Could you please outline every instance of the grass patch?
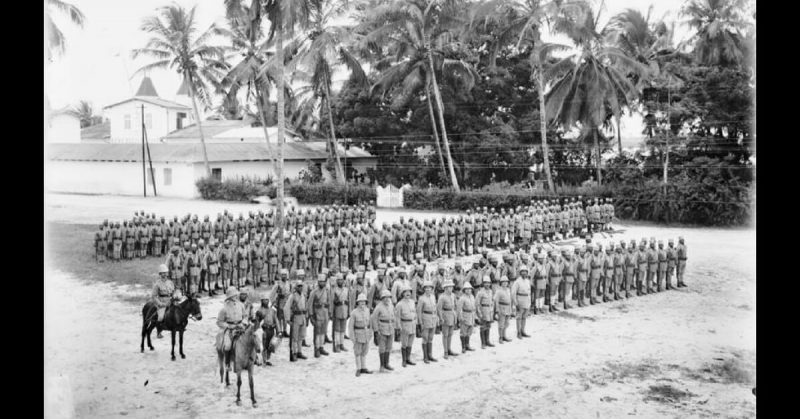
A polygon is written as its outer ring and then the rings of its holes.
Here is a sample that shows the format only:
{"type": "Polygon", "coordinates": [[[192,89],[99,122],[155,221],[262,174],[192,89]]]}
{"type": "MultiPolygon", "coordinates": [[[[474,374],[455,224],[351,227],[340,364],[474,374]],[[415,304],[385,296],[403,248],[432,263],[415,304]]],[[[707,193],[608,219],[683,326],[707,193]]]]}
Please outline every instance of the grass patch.
{"type": "Polygon", "coordinates": [[[623,380],[631,378],[638,380],[643,380],[648,379],[662,372],[660,368],[654,361],[648,361],[641,363],[622,363],[610,362],[606,364],[611,371],[611,380],[623,380]]]}
{"type": "Polygon", "coordinates": [[[97,225],[77,224],[71,224],[48,222],[48,234],[47,243],[50,260],[53,268],[66,272],[81,280],[107,282],[129,285],[139,284],[150,287],[156,277],[159,264],[164,263],[165,258],[159,257],[149,257],[145,259],[137,259],[115,263],[107,261],[103,263],[96,262],[94,256],[94,234],[97,229],[97,225]]]}
{"type": "Polygon", "coordinates": [[[752,384],[752,374],[749,368],[737,359],[728,359],[719,364],[720,363],[712,365],[709,369],[712,374],[720,378],[722,382],[726,383],[747,384],[752,384]]]}
{"type": "Polygon", "coordinates": [[[645,399],[647,401],[656,401],[662,403],[678,403],[683,399],[696,396],[696,395],[690,392],[681,390],[669,385],[651,385],[648,390],[645,399]]]}

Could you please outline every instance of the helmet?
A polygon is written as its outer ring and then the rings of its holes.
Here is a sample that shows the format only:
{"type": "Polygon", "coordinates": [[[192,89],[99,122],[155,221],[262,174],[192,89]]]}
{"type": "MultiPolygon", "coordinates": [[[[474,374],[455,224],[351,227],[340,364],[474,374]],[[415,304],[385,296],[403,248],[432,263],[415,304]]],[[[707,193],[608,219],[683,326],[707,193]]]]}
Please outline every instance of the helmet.
{"type": "Polygon", "coordinates": [[[506,275],[502,275],[500,278],[499,282],[501,283],[505,282],[509,282],[509,280],[507,276],[506,275]]]}
{"type": "Polygon", "coordinates": [[[305,270],[303,269],[298,269],[296,272],[296,276],[305,276],[305,270]]]}
{"type": "Polygon", "coordinates": [[[434,286],[432,281],[428,280],[427,280],[423,282],[423,289],[428,287],[433,288],[434,286]]]}
{"type": "Polygon", "coordinates": [[[450,287],[454,287],[455,285],[452,280],[447,279],[449,280],[445,281],[443,285],[441,286],[444,288],[450,287]]]}
{"type": "Polygon", "coordinates": [[[161,264],[159,267],[159,273],[167,273],[169,272],[167,266],[165,264],[161,264]]]}
{"type": "Polygon", "coordinates": [[[471,289],[473,288],[471,284],[468,282],[464,282],[466,283],[462,286],[462,290],[467,289],[471,289]]]}
{"type": "Polygon", "coordinates": [[[484,276],[483,279],[482,283],[485,284],[491,284],[491,278],[488,276],[484,276]]]}
{"type": "Polygon", "coordinates": [[[381,295],[381,299],[387,298],[391,298],[391,292],[385,289],[381,292],[380,297],[381,295]]]}
{"type": "Polygon", "coordinates": [[[239,294],[236,288],[232,286],[230,286],[226,291],[225,296],[226,294],[226,300],[238,297],[239,294]]]}
{"type": "Polygon", "coordinates": [[[367,298],[365,294],[364,293],[360,293],[357,298],[356,302],[367,302],[367,298]]]}

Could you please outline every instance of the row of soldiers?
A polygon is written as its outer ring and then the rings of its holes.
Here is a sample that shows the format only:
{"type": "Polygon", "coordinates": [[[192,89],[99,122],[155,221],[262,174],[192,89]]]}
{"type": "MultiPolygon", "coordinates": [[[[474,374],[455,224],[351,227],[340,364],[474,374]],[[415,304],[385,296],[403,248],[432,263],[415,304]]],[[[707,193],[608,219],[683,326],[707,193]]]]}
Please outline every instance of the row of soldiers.
{"type": "MultiPolygon", "coordinates": [[[[431,351],[434,334],[442,334],[444,358],[459,355],[452,350],[451,339],[456,330],[460,333],[462,354],[472,349],[469,341],[475,327],[480,328],[481,348],[494,346],[489,338],[491,324],[496,321],[500,343],[511,341],[505,334],[512,317],[516,319],[517,339],[527,338],[526,319],[530,315],[573,308],[572,303],[582,306],[673,289],[673,276],[677,275],[677,287],[685,287],[684,276],[687,257],[686,244],[681,236],[677,244],[670,238],[666,249],[662,241],[637,241],[601,244],[590,243],[581,247],[540,245],[528,252],[511,247],[508,251],[490,255],[485,248],[466,272],[459,260],[451,271],[440,263],[435,272],[429,272],[422,254],[417,254],[417,265],[391,267],[381,263],[378,267],[374,283],[370,284],[365,266],[359,266],[356,272],[324,269],[322,273],[308,276],[303,268],[296,270],[290,280],[288,269],[281,269],[279,282],[260,300],[266,343],[274,336],[282,335],[290,338],[290,361],[306,359],[301,350],[309,323],[314,327],[314,357],[329,355],[325,348],[329,323],[333,323],[333,352],[346,351],[343,344],[347,332],[353,341],[357,376],[366,372],[365,359],[371,337],[379,352],[381,371],[390,371],[389,358],[393,342],[400,342],[403,366],[412,365],[411,348],[415,337],[421,338],[424,363],[437,362],[431,351]]],[[[265,360],[275,348],[265,344],[265,360]]]]}
{"type": "MultiPolygon", "coordinates": [[[[601,206],[598,199],[590,206],[573,199],[566,199],[563,205],[546,201],[535,201],[528,207],[497,211],[484,207],[466,211],[466,215],[422,222],[406,221],[375,228],[375,205],[345,206],[332,205],[320,208],[295,210],[290,208],[280,226],[276,226],[276,217],[272,210],[251,212],[246,219],[240,212],[238,220],[226,210],[213,223],[207,215],[201,223],[198,217],[187,214],[181,221],[176,217],[168,223],[163,216],[159,221],[155,215],[136,211],[133,220],[114,223],[103,221],[94,237],[95,256],[97,261],[129,259],[163,255],[175,246],[208,244],[214,240],[220,247],[225,240],[230,240],[235,249],[242,240],[252,242],[261,241],[265,246],[270,242],[278,242],[277,233],[283,228],[294,242],[301,238],[331,241],[333,235],[338,241],[350,239],[341,235],[351,236],[356,243],[333,243],[319,244],[315,250],[311,242],[302,253],[292,250],[298,260],[311,260],[313,254],[325,253],[324,262],[328,263],[334,256],[351,267],[358,265],[359,259],[372,266],[388,259],[396,263],[399,256],[407,259],[419,250],[430,259],[446,256],[473,254],[476,247],[504,247],[511,243],[526,245],[608,228],[615,212],[609,198],[601,206]],[[343,257],[342,251],[346,246],[347,250],[343,257]]],[[[322,261],[315,271],[321,272],[322,261]]]]}

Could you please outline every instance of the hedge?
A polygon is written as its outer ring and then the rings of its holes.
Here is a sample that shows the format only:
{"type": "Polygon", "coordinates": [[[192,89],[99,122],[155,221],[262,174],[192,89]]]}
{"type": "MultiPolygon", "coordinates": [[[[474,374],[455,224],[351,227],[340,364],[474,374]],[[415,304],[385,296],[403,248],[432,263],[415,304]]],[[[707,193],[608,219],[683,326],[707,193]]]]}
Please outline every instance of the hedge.
{"type": "Polygon", "coordinates": [[[259,196],[268,196],[273,199],[276,195],[276,188],[272,185],[267,185],[262,180],[245,178],[227,179],[220,181],[214,178],[207,177],[199,179],[195,184],[202,198],[208,200],[218,200],[241,201],[249,202],[252,199],[259,196]]]}
{"type": "Polygon", "coordinates": [[[368,203],[377,199],[376,188],[366,185],[355,185],[351,184],[345,185],[322,183],[318,184],[302,183],[289,185],[286,190],[286,195],[296,198],[300,204],[319,205],[327,205],[337,203],[349,205],[364,203],[368,203]]]}
{"type": "Polygon", "coordinates": [[[426,210],[456,210],[463,211],[479,207],[486,207],[505,208],[530,205],[531,199],[537,198],[576,197],[581,195],[585,198],[594,197],[609,197],[613,196],[612,190],[607,187],[581,188],[568,188],[557,195],[541,190],[528,191],[521,188],[512,188],[504,190],[486,190],[457,192],[447,189],[420,189],[412,188],[404,190],[403,201],[403,206],[407,208],[426,210]]]}

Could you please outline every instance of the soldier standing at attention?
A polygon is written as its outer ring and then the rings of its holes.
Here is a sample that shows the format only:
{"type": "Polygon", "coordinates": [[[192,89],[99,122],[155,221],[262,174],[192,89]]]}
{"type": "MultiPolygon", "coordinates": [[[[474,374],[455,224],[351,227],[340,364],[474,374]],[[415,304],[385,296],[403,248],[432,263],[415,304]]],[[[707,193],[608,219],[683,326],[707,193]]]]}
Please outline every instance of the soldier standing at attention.
{"type": "Polygon", "coordinates": [[[629,244],[628,251],[624,258],[625,268],[625,275],[624,282],[625,284],[626,298],[631,298],[631,291],[635,290],[636,280],[636,240],[631,240],[629,244]]]}
{"type": "Polygon", "coordinates": [[[636,254],[637,274],[637,295],[640,296],[647,293],[647,288],[645,285],[647,281],[648,263],[648,257],[646,249],[646,241],[642,239],[636,254]]]}
{"type": "Polygon", "coordinates": [[[444,292],[438,296],[437,307],[437,313],[441,326],[444,350],[444,359],[447,359],[451,356],[458,356],[451,349],[451,340],[453,331],[456,326],[455,303],[455,295],[452,293],[454,284],[451,280],[447,280],[443,285],[444,292]]]}
{"type": "Polygon", "coordinates": [[[677,287],[686,287],[684,280],[684,276],[687,258],[687,249],[683,237],[679,237],[678,240],[677,253],[676,251],[677,259],[676,271],[677,279],[677,287]]]}
{"type": "MultiPolygon", "coordinates": [[[[310,317],[314,326],[314,355],[317,359],[322,355],[328,355],[324,348],[325,339],[329,315],[329,308],[330,294],[326,287],[327,277],[323,274],[319,274],[317,279],[318,281],[318,288],[313,290],[310,294],[308,301],[308,306],[310,309],[310,317]]],[[[298,275],[301,273],[298,269],[298,275]]]]}
{"type": "Polygon", "coordinates": [[[605,255],[603,261],[603,277],[601,291],[603,295],[603,301],[606,302],[612,300],[611,291],[614,285],[614,246],[613,242],[609,242],[605,249],[605,255]]]}
{"type": "Polygon", "coordinates": [[[252,267],[252,275],[254,287],[258,287],[262,280],[262,274],[264,257],[264,253],[261,244],[260,240],[256,239],[254,245],[255,245],[250,251],[250,264],[252,267]]]}
{"type": "Polygon", "coordinates": [[[280,330],[278,328],[280,324],[277,318],[277,312],[274,308],[270,306],[270,299],[268,295],[264,294],[262,298],[260,307],[256,314],[257,318],[261,319],[261,327],[264,331],[263,340],[263,348],[262,355],[266,366],[272,366],[272,364],[269,360],[271,355],[275,350],[274,346],[270,343],[273,337],[280,334],[280,330]]]}
{"type": "Polygon", "coordinates": [[[348,301],[348,307],[355,307],[357,302],[357,298],[362,294],[366,297],[368,289],[367,285],[365,283],[365,273],[363,269],[362,271],[363,266],[359,266],[359,271],[355,275],[355,281],[347,284],[349,290],[348,301]]]}
{"type": "Polygon", "coordinates": [[[221,271],[220,271],[222,282],[222,290],[227,289],[231,284],[234,255],[230,245],[231,244],[229,239],[225,239],[224,247],[220,249],[218,258],[221,266],[221,271]]]}
{"type": "Polygon", "coordinates": [[[278,329],[282,331],[282,337],[290,337],[286,323],[291,319],[284,316],[284,311],[283,309],[288,298],[291,294],[291,287],[288,278],[288,270],[281,268],[279,278],[273,288],[271,294],[277,313],[278,320],[280,325],[278,329]]]}
{"type": "Polygon", "coordinates": [[[534,253],[535,264],[533,268],[534,274],[533,274],[535,286],[534,314],[542,314],[544,310],[549,271],[544,253],[534,253]]]}
{"type": "Polygon", "coordinates": [[[192,295],[196,293],[198,287],[200,272],[200,258],[198,254],[197,244],[191,244],[191,252],[187,256],[185,262],[185,267],[184,271],[187,272],[188,278],[188,290],[186,291],[187,295],[192,295]]]}
{"type": "Polygon", "coordinates": [[[647,294],[656,292],[654,291],[658,267],[658,255],[656,249],[656,242],[654,237],[651,237],[650,243],[650,247],[647,252],[648,269],[647,286],[647,294]]]}
{"type": "Polygon", "coordinates": [[[289,321],[290,329],[290,361],[294,362],[298,359],[307,359],[302,353],[302,348],[301,343],[305,336],[306,332],[306,300],[303,294],[303,285],[302,281],[296,281],[294,288],[294,292],[287,300],[283,308],[285,318],[289,321]]]}
{"type": "Polygon", "coordinates": [[[560,258],[559,252],[555,250],[550,250],[549,254],[550,258],[548,262],[548,278],[549,312],[556,312],[561,311],[557,308],[558,302],[558,292],[562,277],[563,268],[563,264],[560,258]]]}
{"type": "MultiPolygon", "coordinates": [[[[336,279],[336,286],[332,289],[333,311],[333,352],[347,351],[343,344],[346,327],[347,319],[349,312],[349,294],[348,287],[345,286],[345,279],[340,274],[336,279]]],[[[356,278],[351,273],[348,277],[356,278]]]]}
{"type": "Polygon", "coordinates": [[[480,323],[480,332],[482,349],[485,349],[487,346],[494,347],[489,338],[491,324],[494,318],[494,307],[492,291],[491,289],[492,283],[491,279],[487,276],[484,276],[482,283],[483,287],[476,295],[477,318],[480,323]]]}
{"type": "Polygon", "coordinates": [[[667,271],[668,264],[667,257],[667,253],[664,248],[664,244],[662,240],[658,240],[658,249],[657,253],[658,259],[658,267],[657,276],[658,292],[664,291],[664,284],[667,271]]]}
{"type": "Polygon", "coordinates": [[[417,322],[415,301],[412,297],[412,289],[408,285],[404,285],[401,291],[402,297],[395,307],[397,321],[398,319],[397,327],[400,331],[401,351],[403,361],[401,366],[416,365],[411,360],[411,351],[416,331],[417,322]]]}
{"type": "Polygon", "coordinates": [[[674,245],[674,241],[671,237],[668,241],[668,247],[666,251],[667,261],[666,284],[666,289],[669,290],[673,289],[672,282],[671,280],[675,270],[677,254],[674,245]]]}
{"type": "Polygon", "coordinates": [[[245,285],[246,283],[248,268],[248,262],[247,239],[240,239],[239,246],[235,254],[235,258],[237,269],[237,274],[236,285],[237,289],[245,285]]]}
{"type": "Polygon", "coordinates": [[[358,377],[361,373],[371,374],[372,372],[365,368],[365,364],[369,346],[369,338],[372,333],[371,329],[370,312],[367,306],[367,299],[365,293],[361,293],[357,296],[355,309],[350,312],[348,326],[349,333],[353,341],[353,352],[355,357],[356,369],[355,375],[358,377]]]}
{"type": "Polygon", "coordinates": [[[476,321],[476,305],[474,296],[472,295],[473,287],[469,282],[465,282],[462,289],[462,294],[458,299],[456,305],[456,313],[460,330],[460,334],[462,353],[475,350],[469,346],[469,341],[473,331],[476,321]]]}
{"type": "Polygon", "coordinates": [[[377,332],[378,336],[379,355],[381,364],[380,372],[394,371],[389,364],[389,358],[392,347],[393,337],[396,326],[395,310],[391,302],[391,293],[385,289],[380,293],[381,303],[377,305],[371,316],[372,329],[377,332]]]}
{"type": "Polygon", "coordinates": [[[577,281],[576,282],[577,288],[578,306],[583,308],[586,304],[585,297],[588,276],[591,268],[591,263],[590,256],[586,254],[586,249],[584,246],[580,246],[579,250],[579,254],[576,260],[577,281]]]}
{"type": "Polygon", "coordinates": [[[530,337],[525,331],[526,320],[531,306],[531,296],[532,284],[528,277],[528,268],[524,263],[519,267],[520,277],[515,281],[511,288],[511,307],[516,313],[516,322],[517,338],[530,337]]]}
{"type": "Polygon", "coordinates": [[[500,287],[494,292],[493,300],[495,307],[495,316],[498,323],[498,339],[499,343],[510,342],[511,340],[506,337],[506,330],[508,326],[508,320],[512,312],[511,307],[512,303],[510,291],[508,287],[509,281],[507,276],[504,275],[500,277],[500,287]]]}
{"type": "Polygon", "coordinates": [[[100,223],[99,230],[95,234],[95,238],[94,242],[96,251],[96,261],[101,263],[105,261],[106,254],[107,248],[107,240],[106,242],[107,233],[104,229],[104,225],[100,223]]]}
{"type": "Polygon", "coordinates": [[[437,305],[435,297],[433,294],[434,285],[430,280],[426,280],[423,284],[424,294],[420,296],[417,305],[417,317],[421,327],[422,349],[425,363],[434,362],[439,361],[432,356],[432,342],[439,319],[436,312],[437,305]]]}
{"type": "Polygon", "coordinates": [[[376,280],[374,284],[370,288],[367,294],[368,298],[368,306],[373,310],[377,305],[380,301],[380,296],[382,291],[386,289],[388,290],[384,282],[386,269],[387,269],[386,264],[382,263],[378,265],[376,280]]]}
{"type": "Polygon", "coordinates": [[[614,255],[614,299],[617,300],[621,299],[620,292],[623,286],[623,278],[625,269],[624,256],[623,252],[624,248],[624,241],[621,241],[619,246],[616,247],[616,255],[614,255]]]}
{"type": "Polygon", "coordinates": [[[574,307],[569,304],[573,297],[573,285],[575,281],[576,269],[576,264],[572,254],[572,249],[569,247],[565,247],[562,252],[563,256],[563,268],[562,272],[563,278],[563,291],[564,309],[566,310],[574,307]]]}
{"type": "Polygon", "coordinates": [[[212,240],[209,244],[209,249],[206,253],[203,263],[207,270],[206,277],[208,289],[208,295],[211,296],[215,295],[215,289],[219,288],[218,276],[219,272],[219,253],[216,249],[216,243],[212,240]]]}
{"type": "Polygon", "coordinates": [[[272,287],[276,281],[278,266],[279,254],[280,250],[276,242],[276,237],[273,236],[267,243],[265,251],[267,266],[267,282],[268,286],[272,287]]]}

